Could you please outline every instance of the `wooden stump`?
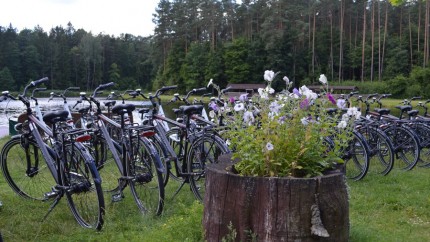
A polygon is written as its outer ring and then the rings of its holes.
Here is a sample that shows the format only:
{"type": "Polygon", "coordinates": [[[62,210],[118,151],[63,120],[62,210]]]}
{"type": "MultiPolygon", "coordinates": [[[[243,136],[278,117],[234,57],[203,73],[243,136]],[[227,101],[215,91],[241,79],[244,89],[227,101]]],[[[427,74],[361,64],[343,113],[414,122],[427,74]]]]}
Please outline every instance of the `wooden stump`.
{"type": "Polygon", "coordinates": [[[281,178],[245,177],[234,174],[231,170],[232,163],[221,163],[208,165],[206,173],[206,191],[204,201],[204,212],[203,223],[205,230],[205,240],[210,241],[220,241],[232,232],[228,227],[230,223],[237,234],[236,241],[250,241],[252,236],[257,236],[257,241],[348,241],[349,235],[349,207],[348,196],[345,178],[341,172],[313,178],[281,178]]]}

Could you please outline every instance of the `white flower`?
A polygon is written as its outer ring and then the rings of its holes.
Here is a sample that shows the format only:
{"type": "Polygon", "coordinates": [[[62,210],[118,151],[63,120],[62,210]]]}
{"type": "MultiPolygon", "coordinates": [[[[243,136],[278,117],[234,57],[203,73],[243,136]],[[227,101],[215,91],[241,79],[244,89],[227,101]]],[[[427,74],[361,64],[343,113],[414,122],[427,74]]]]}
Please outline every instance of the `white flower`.
{"type": "Polygon", "coordinates": [[[273,88],[269,88],[268,91],[269,94],[273,94],[275,91],[273,88]]]}
{"type": "Polygon", "coordinates": [[[270,111],[277,115],[278,113],[279,115],[279,112],[282,106],[280,104],[279,105],[277,101],[273,101],[275,102],[272,102],[269,106],[270,111]]]}
{"type": "Polygon", "coordinates": [[[336,102],[337,107],[340,108],[345,108],[346,106],[346,101],[343,99],[338,99],[336,102]]]}
{"type": "Polygon", "coordinates": [[[213,84],[213,79],[210,79],[210,80],[207,86],[208,87],[213,84]]]}
{"type": "Polygon", "coordinates": [[[262,99],[267,99],[269,98],[268,94],[265,89],[261,88],[258,89],[259,94],[262,99]]]}
{"type": "Polygon", "coordinates": [[[347,122],[343,120],[339,122],[337,126],[338,128],[343,129],[347,127],[347,122]]]}
{"type": "Polygon", "coordinates": [[[341,121],[342,120],[343,121],[347,121],[345,122],[349,121],[350,116],[347,114],[343,114],[342,117],[341,121]]]}
{"type": "Polygon", "coordinates": [[[251,125],[254,121],[254,116],[252,112],[250,111],[246,111],[245,113],[244,111],[243,117],[243,121],[249,125],[251,125]]]}
{"type": "Polygon", "coordinates": [[[244,93],[246,94],[241,94],[239,98],[239,100],[243,102],[248,101],[248,93],[244,93]]]}
{"type": "Polygon", "coordinates": [[[215,116],[215,111],[213,110],[212,109],[209,113],[209,117],[212,118],[216,117],[215,116]]]}
{"type": "Polygon", "coordinates": [[[304,84],[303,86],[299,88],[299,92],[301,95],[305,95],[310,101],[314,100],[319,96],[307,87],[304,84]]]}
{"type": "Polygon", "coordinates": [[[245,109],[245,107],[243,103],[237,103],[236,105],[235,103],[234,110],[237,112],[241,111],[245,109]]]}
{"type": "Polygon", "coordinates": [[[327,77],[323,74],[321,74],[319,80],[322,84],[327,85],[328,81],[327,82],[327,77]]]}
{"type": "Polygon", "coordinates": [[[360,119],[361,115],[361,113],[362,112],[358,111],[357,107],[350,107],[352,108],[348,108],[347,113],[349,116],[353,116],[357,119],[360,119]]]}
{"type": "Polygon", "coordinates": [[[283,79],[286,83],[287,88],[288,87],[290,83],[289,78],[286,76],[284,76],[283,79]]]}
{"type": "Polygon", "coordinates": [[[272,145],[269,141],[266,145],[266,149],[269,151],[273,150],[274,148],[273,143],[272,145]]]}
{"type": "Polygon", "coordinates": [[[301,120],[302,124],[304,125],[308,125],[309,123],[309,121],[307,117],[303,117],[301,120]]]}
{"type": "Polygon", "coordinates": [[[227,146],[230,146],[231,144],[231,142],[228,138],[225,142],[227,146]]]}
{"type": "Polygon", "coordinates": [[[272,82],[275,76],[275,73],[271,70],[266,70],[264,74],[264,80],[269,81],[267,82],[272,82]]]}

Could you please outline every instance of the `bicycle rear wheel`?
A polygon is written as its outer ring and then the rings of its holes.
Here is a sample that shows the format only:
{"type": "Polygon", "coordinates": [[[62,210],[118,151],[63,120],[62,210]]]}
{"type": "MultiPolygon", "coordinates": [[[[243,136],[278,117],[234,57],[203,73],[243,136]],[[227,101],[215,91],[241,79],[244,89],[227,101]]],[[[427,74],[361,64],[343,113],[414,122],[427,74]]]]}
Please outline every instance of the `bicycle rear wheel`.
{"type": "Polygon", "coordinates": [[[399,169],[406,170],[410,170],[414,168],[419,160],[420,154],[420,147],[419,140],[416,136],[414,132],[408,128],[401,126],[390,126],[383,130],[390,138],[394,146],[394,148],[397,158],[397,162],[395,162],[394,167],[399,169]]]}
{"type": "Polygon", "coordinates": [[[218,158],[219,156],[230,152],[226,144],[223,139],[218,136],[214,134],[208,134],[199,138],[193,142],[187,156],[187,169],[190,174],[192,174],[189,179],[190,185],[195,197],[201,201],[203,200],[205,192],[205,169],[207,164],[214,163],[218,162],[218,158]]]}
{"type": "Polygon", "coordinates": [[[151,142],[146,138],[140,138],[142,139],[135,140],[132,145],[132,152],[128,156],[128,161],[126,168],[128,177],[131,177],[129,184],[134,199],[139,209],[142,213],[154,215],[161,215],[164,205],[164,186],[162,172],[158,169],[161,164],[161,162],[156,151],[151,142]]]}
{"type": "Polygon", "coordinates": [[[43,201],[46,200],[45,194],[51,191],[52,188],[56,183],[36,142],[25,138],[16,137],[6,142],[6,143],[3,147],[1,153],[1,169],[6,180],[15,193],[24,198],[43,201]]]}
{"type": "Polygon", "coordinates": [[[76,143],[73,146],[69,144],[66,148],[66,162],[61,165],[65,166],[61,170],[62,186],[66,187],[65,192],[68,203],[70,209],[75,218],[80,225],[86,228],[92,228],[98,230],[102,228],[104,222],[103,217],[105,210],[103,191],[101,185],[101,179],[93,159],[88,151],[80,143],[76,143]]]}
{"type": "Polygon", "coordinates": [[[394,148],[392,143],[389,137],[381,130],[377,128],[373,127],[368,127],[365,132],[359,132],[365,137],[370,149],[370,164],[369,171],[378,173],[376,174],[386,175],[392,170],[394,163],[394,148]]]}

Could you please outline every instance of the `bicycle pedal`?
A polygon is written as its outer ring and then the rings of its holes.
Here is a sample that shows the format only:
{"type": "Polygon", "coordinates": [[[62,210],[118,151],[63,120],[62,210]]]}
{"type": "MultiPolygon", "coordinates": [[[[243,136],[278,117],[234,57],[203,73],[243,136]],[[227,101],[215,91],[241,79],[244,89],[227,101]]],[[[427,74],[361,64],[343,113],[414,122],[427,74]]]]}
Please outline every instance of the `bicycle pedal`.
{"type": "Polygon", "coordinates": [[[58,190],[54,190],[54,189],[50,192],[48,192],[44,194],[44,198],[46,199],[50,199],[58,196],[58,190]]]}
{"type": "Polygon", "coordinates": [[[117,193],[119,194],[113,194],[112,197],[112,202],[119,202],[123,200],[124,199],[124,195],[121,193],[117,193]]]}

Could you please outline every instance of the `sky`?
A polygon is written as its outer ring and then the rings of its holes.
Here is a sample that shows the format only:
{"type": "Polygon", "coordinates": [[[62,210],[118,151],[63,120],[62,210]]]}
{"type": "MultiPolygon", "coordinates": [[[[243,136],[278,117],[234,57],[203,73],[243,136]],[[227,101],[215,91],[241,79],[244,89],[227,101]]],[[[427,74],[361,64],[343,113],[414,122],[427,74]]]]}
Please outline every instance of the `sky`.
{"type": "Polygon", "coordinates": [[[148,36],[152,34],[155,26],[152,21],[152,16],[158,4],[159,0],[76,0],[0,0],[0,26],[8,28],[10,24],[19,31],[25,28],[32,30],[35,26],[39,25],[48,34],[52,27],[60,26],[66,28],[69,21],[76,30],[81,28],[95,35],[101,33],[107,35],[112,35],[119,37],[121,33],[128,33],[137,36],[148,36]]]}

